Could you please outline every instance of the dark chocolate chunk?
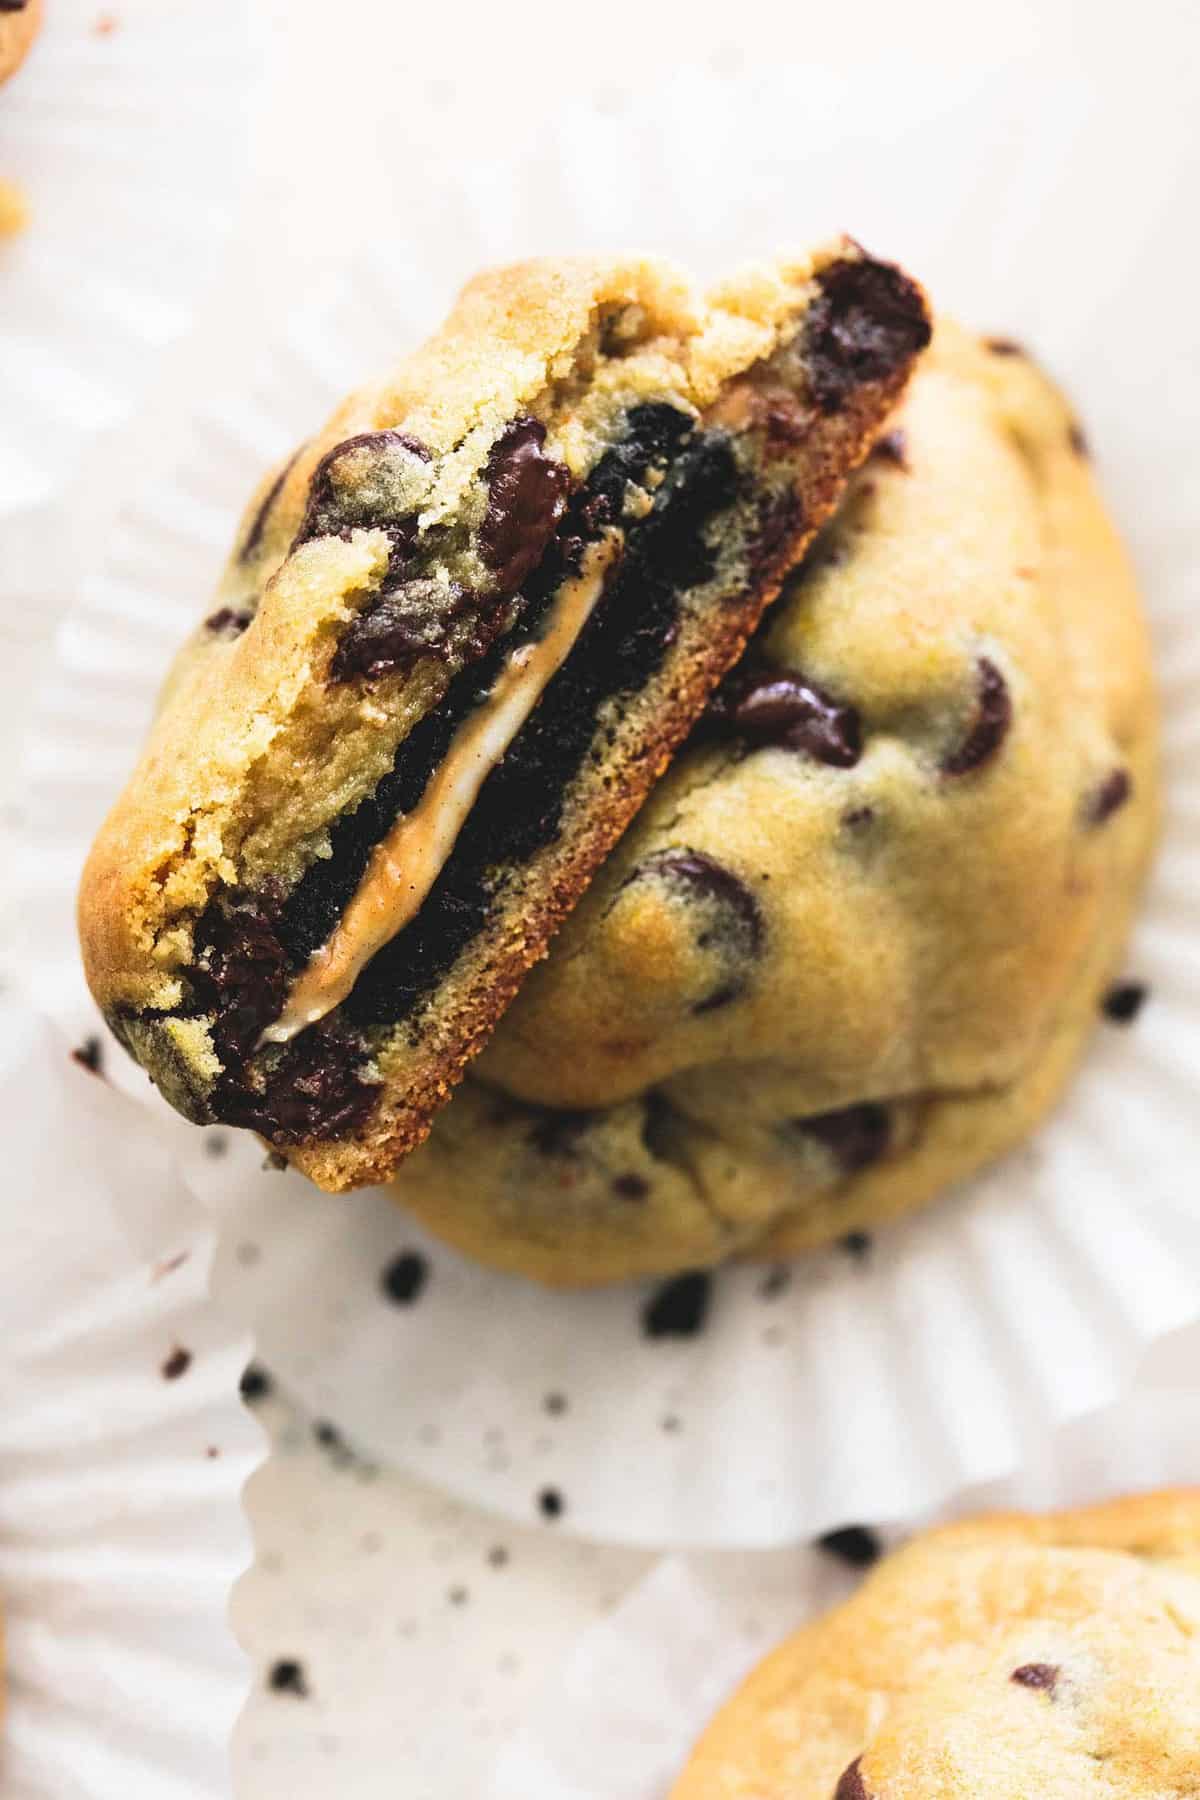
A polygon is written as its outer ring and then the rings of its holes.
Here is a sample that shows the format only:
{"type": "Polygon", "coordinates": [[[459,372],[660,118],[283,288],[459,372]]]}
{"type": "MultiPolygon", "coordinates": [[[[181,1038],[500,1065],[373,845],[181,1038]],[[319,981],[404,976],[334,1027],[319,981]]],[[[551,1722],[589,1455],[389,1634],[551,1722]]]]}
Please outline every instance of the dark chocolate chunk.
{"type": "Polygon", "coordinates": [[[533,418],[520,418],[508,427],[495,442],[485,471],[489,495],[486,515],[479,534],[482,556],[495,573],[501,592],[513,594],[539,562],[564,511],[570,480],[565,465],[544,453],[545,427],[533,418]]]}
{"type": "Polygon", "coordinates": [[[922,295],[910,278],[894,265],[869,258],[836,261],[816,278],[820,293],[809,312],[802,333],[814,399],[825,413],[839,412],[857,387],[889,379],[929,342],[932,330],[922,295]]]}
{"type": "Polygon", "coordinates": [[[162,1364],[161,1373],[164,1379],[171,1381],[177,1380],[187,1373],[193,1361],[192,1353],[184,1347],[177,1345],[162,1364]]]}
{"type": "Polygon", "coordinates": [[[860,758],[862,746],[861,720],[855,707],[839,703],[794,670],[739,667],[721,684],[711,700],[706,717],[759,745],[775,745],[808,754],[817,760],[836,767],[852,767],[860,758]]]}
{"type": "Polygon", "coordinates": [[[880,1559],[883,1553],[883,1546],[877,1534],[869,1528],[857,1524],[828,1532],[816,1540],[816,1548],[855,1568],[866,1568],[880,1559]]]}
{"type": "Polygon", "coordinates": [[[887,1108],[875,1102],[864,1102],[821,1115],[815,1115],[795,1121],[796,1127],[806,1135],[817,1139],[833,1156],[844,1173],[853,1174],[878,1161],[887,1152],[891,1130],[887,1108]]]}
{"type": "Polygon", "coordinates": [[[871,453],[873,458],[888,462],[899,468],[907,470],[909,466],[907,458],[907,441],[905,432],[899,427],[882,435],[876,442],[871,453]]]}
{"type": "Polygon", "coordinates": [[[397,476],[406,459],[430,460],[427,448],[396,429],[357,434],[334,446],[318,463],[312,475],[305,513],[292,548],[319,536],[345,536],[357,528],[381,528],[388,532],[395,550],[402,555],[412,546],[417,530],[417,513],[403,508],[397,494],[397,476]]]}
{"type": "Polygon", "coordinates": [[[71,1051],[72,1060],[91,1073],[99,1076],[102,1072],[102,1064],[103,1056],[101,1039],[95,1035],[90,1035],[71,1051]]]}
{"type": "Polygon", "coordinates": [[[1045,1691],[1052,1699],[1054,1694],[1060,1672],[1058,1666],[1044,1663],[1030,1663],[1019,1667],[1013,1671],[1010,1679],[1016,1684],[1039,1691],[1045,1691]]]}
{"type": "Polygon", "coordinates": [[[1124,1025],[1131,1023],[1138,1017],[1149,995],[1148,986],[1144,983],[1132,981],[1115,984],[1106,991],[1101,1003],[1101,1009],[1105,1017],[1112,1022],[1124,1025]]]}
{"type": "Polygon", "coordinates": [[[365,1124],[380,1097],[381,1085],[364,1079],[360,1071],[366,1052],[360,1040],[340,1026],[335,1016],[307,1029],[287,1046],[280,1061],[267,1071],[260,1088],[227,1079],[218,1084],[220,1116],[224,1122],[255,1130],[276,1145],[302,1144],[318,1137],[334,1139],[351,1134],[365,1124]]]}
{"type": "Polygon", "coordinates": [[[399,1305],[412,1305],[419,1299],[427,1283],[430,1273],[428,1260],[422,1253],[415,1251],[405,1251],[396,1256],[384,1269],[382,1277],[383,1292],[389,1300],[399,1305]]]}
{"type": "Polygon", "coordinates": [[[643,1335],[651,1339],[694,1336],[704,1330],[712,1294],[712,1276],[705,1271],[695,1271],[672,1279],[657,1289],[643,1307],[641,1318],[643,1335]]]}
{"type": "Polygon", "coordinates": [[[1085,822],[1090,826],[1098,826],[1106,821],[1128,801],[1132,793],[1132,780],[1127,770],[1122,767],[1113,770],[1087,799],[1084,810],[1085,822]]]}
{"type": "Polygon", "coordinates": [[[704,853],[684,848],[655,852],[633,870],[623,886],[647,880],[661,881],[696,913],[696,946],[711,954],[716,965],[714,985],[691,1005],[695,1014],[708,1013],[734,1001],[745,992],[751,966],[761,955],[764,933],[762,916],[756,897],[733,872],[704,853]]]}
{"type": "Polygon", "coordinates": [[[214,635],[235,638],[243,634],[253,620],[254,614],[248,609],[237,609],[222,607],[210,615],[205,621],[205,629],[214,635]]]}
{"type": "Polygon", "coordinates": [[[538,1506],[541,1513],[546,1519],[556,1519],[561,1516],[565,1508],[565,1501],[560,1491],[551,1486],[540,1491],[538,1498],[538,1506]]]}
{"type": "Polygon", "coordinates": [[[267,1371],[257,1364],[252,1363],[244,1370],[239,1384],[241,1397],[250,1404],[268,1396],[272,1390],[273,1382],[267,1371]]]}
{"type": "Polygon", "coordinates": [[[943,773],[950,776],[961,776],[978,768],[996,753],[1008,732],[1012,716],[1012,704],[1007,682],[999,670],[990,659],[982,657],[977,660],[977,689],[976,716],[965,738],[942,764],[943,773]]]}
{"type": "Polygon", "coordinates": [[[270,515],[287,478],[301,453],[298,449],[281,469],[262,500],[251,522],[245,538],[238,551],[238,561],[245,563],[252,559],[260,544],[270,515]]]}
{"type": "Polygon", "coordinates": [[[309,1690],[304,1666],[299,1660],[289,1658],[276,1661],[269,1670],[268,1685],[272,1691],[291,1695],[298,1698],[308,1698],[309,1690]]]}
{"type": "Polygon", "coordinates": [[[861,1757],[850,1764],[840,1777],[835,1788],[834,1800],[872,1800],[861,1773],[861,1757]]]}
{"type": "Polygon", "coordinates": [[[620,1198],[632,1201],[640,1201],[646,1198],[650,1190],[649,1184],[645,1178],[634,1171],[615,1176],[611,1182],[612,1189],[620,1198]]]}
{"type": "Polygon", "coordinates": [[[330,680],[342,683],[355,677],[378,678],[410,669],[421,657],[444,654],[456,623],[471,609],[478,615],[463,651],[467,656],[481,655],[500,628],[503,616],[499,606],[486,604],[456,585],[418,577],[385,588],[376,601],[359,613],[341,633],[330,666],[330,680]]]}

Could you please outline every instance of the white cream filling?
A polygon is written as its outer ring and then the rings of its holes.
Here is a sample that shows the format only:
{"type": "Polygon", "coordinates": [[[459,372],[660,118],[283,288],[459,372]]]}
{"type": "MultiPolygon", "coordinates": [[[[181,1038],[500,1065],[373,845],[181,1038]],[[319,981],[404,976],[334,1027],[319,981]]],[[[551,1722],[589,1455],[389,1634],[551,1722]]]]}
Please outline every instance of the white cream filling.
{"type": "Polygon", "coordinates": [[[489,773],[504,755],[576,641],[603,590],[607,573],[622,544],[622,533],[612,530],[586,548],[578,575],[564,582],[550,607],[544,635],[513,650],[487,697],[459,728],[414,811],[398,818],[386,837],[376,846],[358,887],[336,928],[295,980],[283,1013],[263,1032],[261,1043],[286,1043],[345,1001],[366,963],[413,919],[431,890],[489,773]]]}

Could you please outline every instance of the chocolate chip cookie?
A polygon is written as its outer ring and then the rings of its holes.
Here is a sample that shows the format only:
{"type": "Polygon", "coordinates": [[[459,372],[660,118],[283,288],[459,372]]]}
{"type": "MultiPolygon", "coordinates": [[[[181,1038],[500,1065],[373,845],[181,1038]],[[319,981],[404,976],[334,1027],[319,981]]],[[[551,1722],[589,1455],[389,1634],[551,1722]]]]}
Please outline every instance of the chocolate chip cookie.
{"type": "Polygon", "coordinates": [[[1075,414],[1025,354],[941,325],[891,426],[670,770],[608,861],[424,1148],[400,1173],[396,1194],[432,1228],[480,1259],[552,1282],[582,1284],[709,1265],[729,1256],[781,1256],[843,1237],[921,1204],[1026,1135],[1059,1094],[1083,1047],[1118,959],[1156,828],[1156,713],[1146,634],[1131,571],[1098,492],[1075,414]]]}
{"type": "Polygon", "coordinates": [[[13,74],[23,61],[40,27],[42,20],[42,0],[0,0],[0,84],[13,74]]]}
{"type": "Polygon", "coordinates": [[[923,296],[906,275],[843,239],[811,256],[747,270],[703,300],[673,268],[638,258],[526,263],[472,281],[441,331],[388,377],[354,397],[254,497],[221,588],[177,667],[139,767],[100,834],[83,877],[79,917],[88,980],[114,1031],[183,1113],[252,1128],[321,1184],[335,1191],[386,1175],[415,1144],[740,651],[787,570],[836,504],[846,475],[866,454],[930,333],[923,296]]]}
{"type": "Polygon", "coordinates": [[[850,1601],[796,1634],[755,1671],[708,1727],[672,1793],[672,1800],[968,1800],[1026,1800],[1033,1794],[1084,1800],[1183,1800],[1200,1786],[1196,1699],[1200,1686],[1200,1489],[1141,1496],[1075,1512],[1041,1516],[995,1515],[927,1534],[881,1563],[850,1601]]]}

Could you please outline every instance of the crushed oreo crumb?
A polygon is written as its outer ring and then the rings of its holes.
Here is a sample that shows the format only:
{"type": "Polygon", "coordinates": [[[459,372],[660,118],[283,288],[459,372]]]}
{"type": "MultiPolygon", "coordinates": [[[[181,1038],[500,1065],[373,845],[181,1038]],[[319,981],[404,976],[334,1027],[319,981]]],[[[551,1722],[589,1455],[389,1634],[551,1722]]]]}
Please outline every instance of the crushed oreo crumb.
{"type": "Polygon", "coordinates": [[[672,1279],[656,1290],[642,1309],[642,1329],[645,1336],[651,1339],[694,1336],[702,1331],[706,1323],[712,1292],[712,1276],[706,1272],[696,1271],[672,1279]]]}
{"type": "Polygon", "coordinates": [[[543,1517],[547,1519],[556,1519],[562,1516],[565,1509],[565,1501],[560,1491],[555,1488],[549,1487],[540,1491],[537,1498],[538,1508],[543,1517]]]}
{"type": "Polygon", "coordinates": [[[859,1525],[853,1525],[834,1530],[816,1539],[816,1547],[827,1554],[854,1568],[866,1568],[878,1561],[883,1553],[883,1546],[877,1534],[869,1528],[859,1525]]]}
{"type": "Polygon", "coordinates": [[[388,1299],[398,1305],[412,1305],[419,1299],[428,1282],[430,1270],[428,1260],[422,1253],[415,1251],[405,1251],[397,1255],[384,1269],[381,1281],[383,1292],[388,1299]]]}
{"type": "Polygon", "coordinates": [[[1108,989],[1101,1002],[1102,1013],[1111,1022],[1124,1025],[1131,1023],[1137,1018],[1149,996],[1149,987],[1143,982],[1129,981],[1115,984],[1108,989]]]}
{"type": "Polygon", "coordinates": [[[102,1074],[103,1050],[101,1039],[95,1035],[90,1035],[71,1051],[72,1060],[91,1073],[98,1075],[102,1074]]]}

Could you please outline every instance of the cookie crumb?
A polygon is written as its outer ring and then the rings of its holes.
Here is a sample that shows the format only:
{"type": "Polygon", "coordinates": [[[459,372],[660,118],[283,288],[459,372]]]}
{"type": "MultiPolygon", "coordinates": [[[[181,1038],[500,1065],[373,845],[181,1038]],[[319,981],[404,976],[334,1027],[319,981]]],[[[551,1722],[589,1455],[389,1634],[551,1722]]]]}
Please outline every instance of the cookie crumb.
{"type": "Polygon", "coordinates": [[[565,1509],[565,1501],[560,1491],[555,1488],[544,1488],[538,1495],[538,1508],[544,1518],[551,1520],[561,1517],[565,1509]]]}
{"type": "Polygon", "coordinates": [[[502,1545],[495,1545],[488,1551],[487,1559],[488,1565],[496,1569],[504,1567],[509,1563],[510,1557],[508,1549],[502,1545]]]}
{"type": "Polygon", "coordinates": [[[384,1294],[393,1303],[399,1305],[412,1305],[419,1299],[426,1286],[430,1273],[428,1260],[421,1252],[407,1251],[399,1254],[384,1268],[381,1281],[384,1294]]]}
{"type": "Polygon", "coordinates": [[[838,1240],[838,1248],[854,1260],[863,1261],[869,1256],[873,1243],[872,1237],[868,1233],[861,1231],[851,1231],[838,1240]]]}
{"type": "Polygon", "coordinates": [[[566,1395],[560,1392],[550,1392],[544,1397],[543,1408],[546,1413],[552,1416],[560,1416],[568,1410],[568,1403],[566,1395]]]}
{"type": "Polygon", "coordinates": [[[298,1698],[307,1698],[310,1691],[304,1666],[299,1660],[290,1658],[277,1660],[271,1668],[268,1677],[268,1684],[271,1690],[278,1693],[286,1693],[298,1698]]]}
{"type": "Polygon", "coordinates": [[[855,1568],[866,1568],[878,1561],[883,1553],[882,1543],[876,1533],[866,1526],[854,1525],[833,1530],[816,1539],[816,1548],[855,1568]]]}
{"type": "Polygon", "coordinates": [[[703,1271],[685,1274],[663,1284],[650,1298],[642,1311],[642,1329],[645,1336],[652,1339],[667,1337],[690,1337],[698,1334],[705,1328],[711,1297],[712,1277],[703,1271]]]}
{"type": "Polygon", "coordinates": [[[1116,983],[1108,989],[1101,1001],[1101,1012],[1111,1022],[1124,1025],[1135,1021],[1149,996],[1149,988],[1145,983],[1134,981],[1116,983]]]}
{"type": "Polygon", "coordinates": [[[269,1396],[274,1385],[271,1377],[261,1366],[251,1363],[243,1373],[239,1385],[239,1389],[242,1399],[250,1404],[269,1396]]]}

